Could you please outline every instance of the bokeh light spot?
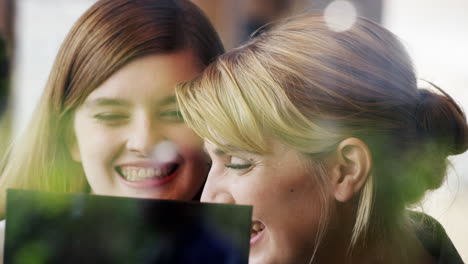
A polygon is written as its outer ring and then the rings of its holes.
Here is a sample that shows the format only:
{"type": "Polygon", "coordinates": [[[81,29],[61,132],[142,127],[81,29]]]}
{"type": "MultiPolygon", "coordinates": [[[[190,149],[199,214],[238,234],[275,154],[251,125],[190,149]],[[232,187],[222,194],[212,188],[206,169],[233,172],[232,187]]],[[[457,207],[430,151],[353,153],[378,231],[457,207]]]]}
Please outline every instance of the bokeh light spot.
{"type": "Polygon", "coordinates": [[[356,8],[354,6],[351,2],[339,0],[340,1],[334,1],[329,4],[326,8],[324,12],[324,17],[325,21],[330,29],[337,32],[342,32],[347,30],[351,28],[354,24],[356,22],[357,14],[356,8]]]}
{"type": "Polygon", "coordinates": [[[163,141],[161,142],[155,146],[152,152],[152,158],[153,158],[157,161],[162,163],[169,162],[176,160],[178,155],[178,152],[176,144],[171,141],[163,141]]]}

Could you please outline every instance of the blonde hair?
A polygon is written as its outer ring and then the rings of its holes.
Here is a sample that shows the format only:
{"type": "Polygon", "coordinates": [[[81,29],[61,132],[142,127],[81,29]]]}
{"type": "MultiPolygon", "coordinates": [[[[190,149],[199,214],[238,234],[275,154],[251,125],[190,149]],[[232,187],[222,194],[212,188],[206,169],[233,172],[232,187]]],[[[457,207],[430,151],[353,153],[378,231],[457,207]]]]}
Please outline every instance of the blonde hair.
{"type": "Polygon", "coordinates": [[[216,32],[202,11],[188,0],[100,0],[85,12],[75,24],[65,39],[57,56],[44,91],[25,134],[11,146],[1,164],[0,191],[0,216],[4,212],[6,188],[39,189],[49,191],[82,192],[88,188],[81,164],[72,161],[67,145],[73,136],[71,123],[73,119],[75,109],[85,100],[88,95],[115,72],[134,59],[151,54],[169,53],[190,48],[198,58],[201,65],[207,65],[225,51],[216,32]]]}
{"type": "MultiPolygon", "coordinates": [[[[420,200],[426,190],[439,187],[445,174],[447,156],[464,152],[467,147],[467,131],[466,118],[457,104],[445,92],[437,93],[417,88],[412,64],[404,48],[392,33],[372,22],[359,18],[351,28],[343,33],[330,30],[321,16],[309,14],[292,18],[274,25],[271,29],[238,48],[221,56],[203,72],[197,80],[181,84],[175,90],[185,120],[198,134],[223,148],[233,147],[259,153],[267,153],[269,149],[267,138],[274,138],[309,156],[320,166],[322,157],[334,149],[340,141],[349,137],[360,138],[370,147],[373,163],[373,168],[357,200],[356,218],[350,245],[355,246],[369,235],[378,236],[389,231],[394,220],[403,215],[405,206],[420,200]]],[[[321,201],[324,214],[329,214],[326,187],[325,185],[321,201]]],[[[318,180],[324,185],[329,182],[324,173],[318,173],[318,180]]]]}

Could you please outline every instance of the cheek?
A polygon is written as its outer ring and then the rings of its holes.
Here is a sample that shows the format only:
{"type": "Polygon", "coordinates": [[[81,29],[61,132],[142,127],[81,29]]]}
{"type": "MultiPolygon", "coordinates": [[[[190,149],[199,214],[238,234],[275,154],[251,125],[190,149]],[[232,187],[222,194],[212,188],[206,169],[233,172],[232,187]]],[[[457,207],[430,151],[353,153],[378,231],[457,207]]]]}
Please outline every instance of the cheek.
{"type": "Polygon", "coordinates": [[[115,146],[115,142],[109,141],[99,140],[95,140],[93,144],[87,144],[86,148],[83,150],[82,155],[85,155],[82,160],[83,160],[83,166],[86,166],[85,162],[93,164],[97,164],[100,166],[106,166],[111,165],[118,155],[120,149],[115,146]]]}
{"type": "Polygon", "coordinates": [[[270,193],[276,193],[274,202],[269,205],[277,209],[272,211],[278,220],[278,225],[285,227],[285,230],[291,229],[292,230],[301,230],[305,232],[317,224],[321,214],[321,200],[318,191],[312,186],[296,184],[285,185],[280,188],[275,189],[270,193]]]}
{"type": "Polygon", "coordinates": [[[320,228],[320,219],[323,213],[322,208],[322,203],[320,197],[320,193],[316,185],[311,182],[302,180],[302,181],[279,184],[281,190],[276,190],[276,207],[272,221],[274,221],[273,227],[275,239],[275,244],[274,248],[278,249],[282,249],[282,255],[286,258],[285,263],[291,263],[291,259],[298,259],[310,257],[309,253],[313,252],[317,232],[320,228]]]}
{"type": "Polygon", "coordinates": [[[100,163],[102,164],[111,162],[112,158],[117,155],[121,146],[118,131],[107,129],[93,123],[89,120],[77,117],[74,130],[75,134],[77,152],[78,150],[83,166],[88,171],[92,165],[100,163]]]}
{"type": "Polygon", "coordinates": [[[107,133],[100,133],[99,130],[95,130],[92,136],[89,136],[78,138],[78,145],[82,154],[83,158],[87,156],[91,156],[94,158],[102,159],[103,158],[109,156],[109,154],[115,152],[118,148],[118,138],[115,137],[107,133]]]}

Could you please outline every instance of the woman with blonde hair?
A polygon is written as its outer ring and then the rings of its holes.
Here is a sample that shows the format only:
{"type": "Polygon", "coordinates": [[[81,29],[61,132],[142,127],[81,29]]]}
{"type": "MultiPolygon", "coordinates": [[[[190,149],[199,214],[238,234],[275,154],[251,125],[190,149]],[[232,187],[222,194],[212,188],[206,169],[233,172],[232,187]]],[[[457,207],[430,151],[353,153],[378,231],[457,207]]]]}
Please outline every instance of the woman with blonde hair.
{"type": "Polygon", "coordinates": [[[202,196],[203,201],[254,205],[251,235],[250,263],[462,263],[461,259],[440,225],[431,217],[405,209],[421,200],[426,191],[438,188],[443,181],[448,163],[447,157],[465,152],[468,146],[467,123],[463,112],[450,96],[441,90],[419,89],[411,62],[404,48],[391,32],[368,20],[358,19],[349,30],[341,32],[332,31],[320,15],[304,15],[274,24],[271,29],[238,48],[221,56],[196,79],[179,85],[176,92],[184,119],[205,141],[205,147],[212,160],[212,166],[202,196]]]}
{"type": "Polygon", "coordinates": [[[44,91],[25,134],[18,138],[11,147],[1,165],[0,188],[0,216],[4,215],[7,188],[28,189],[61,192],[89,192],[102,195],[187,200],[197,199],[208,172],[200,138],[182,122],[173,91],[176,83],[194,78],[211,62],[224,51],[221,41],[207,18],[200,9],[188,0],[99,0],[83,14],[75,24],[64,41],[57,56],[44,91]],[[154,149],[162,148],[167,155],[156,155],[154,149]]]}

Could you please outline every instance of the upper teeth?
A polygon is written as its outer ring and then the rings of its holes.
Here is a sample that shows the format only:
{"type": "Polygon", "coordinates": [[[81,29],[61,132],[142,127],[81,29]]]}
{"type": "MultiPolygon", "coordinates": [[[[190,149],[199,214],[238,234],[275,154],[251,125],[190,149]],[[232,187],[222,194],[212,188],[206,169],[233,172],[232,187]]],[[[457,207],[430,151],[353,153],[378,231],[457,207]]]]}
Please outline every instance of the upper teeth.
{"type": "Polygon", "coordinates": [[[123,167],[122,166],[121,171],[124,177],[128,180],[132,181],[143,180],[151,178],[162,178],[166,176],[168,172],[168,168],[150,168],[128,167],[123,167]]]}

